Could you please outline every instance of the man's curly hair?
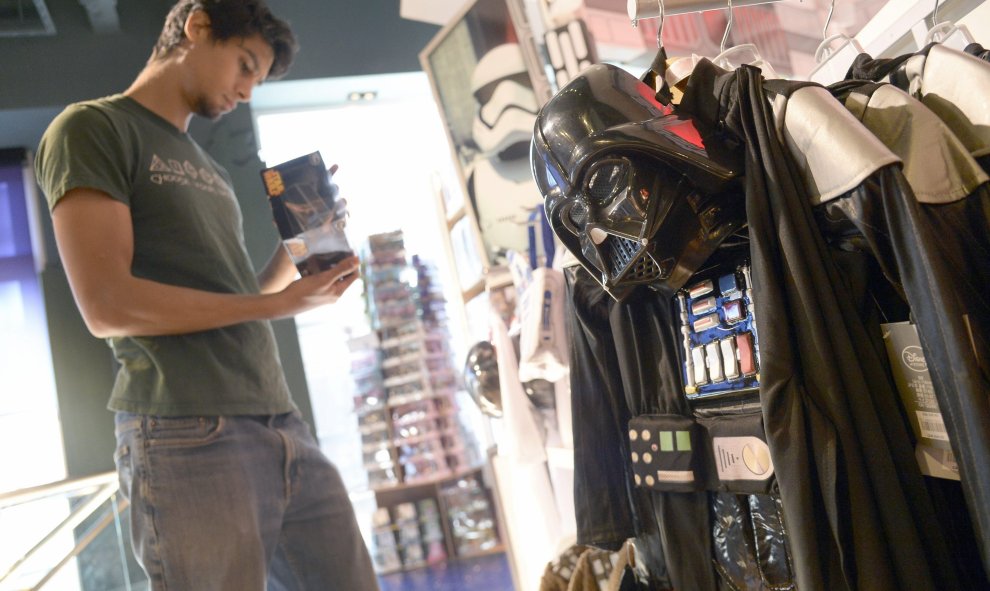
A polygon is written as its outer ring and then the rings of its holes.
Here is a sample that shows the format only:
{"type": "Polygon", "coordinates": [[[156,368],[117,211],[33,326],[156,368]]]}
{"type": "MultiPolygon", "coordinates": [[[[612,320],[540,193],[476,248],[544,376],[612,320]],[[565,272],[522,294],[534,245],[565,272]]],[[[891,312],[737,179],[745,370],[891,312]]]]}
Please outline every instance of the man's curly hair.
{"type": "Polygon", "coordinates": [[[260,35],[273,50],[274,60],[266,79],[277,79],[287,72],[299,47],[294,35],[286,22],[274,16],[262,0],[180,0],[169,11],[162,31],[152,53],[151,61],[163,59],[185,39],[184,26],[189,15],[196,10],[202,10],[209,16],[213,39],[218,42],[260,35]]]}

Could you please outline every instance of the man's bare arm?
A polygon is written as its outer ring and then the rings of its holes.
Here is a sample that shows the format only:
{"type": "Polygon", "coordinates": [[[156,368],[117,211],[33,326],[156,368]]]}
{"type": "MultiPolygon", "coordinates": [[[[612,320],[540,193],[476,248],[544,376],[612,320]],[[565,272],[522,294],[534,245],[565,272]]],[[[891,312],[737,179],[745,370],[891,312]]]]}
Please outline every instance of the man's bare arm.
{"type": "Polygon", "coordinates": [[[292,262],[285,248],[280,243],[269,260],[258,276],[261,293],[266,294],[275,293],[284,289],[297,277],[297,268],[292,262]]]}
{"type": "MultiPolygon", "coordinates": [[[[179,334],[211,329],[252,320],[287,317],[335,301],[356,278],[357,258],[348,259],[326,272],[302,278],[272,292],[259,295],[223,294],[164,284],[132,276],[131,269],[134,242],[129,208],[98,190],[74,189],[64,196],[53,210],[52,218],[59,250],[75,299],[89,330],[97,337],[179,334]]],[[[277,272],[265,282],[269,290],[281,287],[285,275],[277,272]]],[[[274,269],[286,269],[276,261],[274,269]]]]}

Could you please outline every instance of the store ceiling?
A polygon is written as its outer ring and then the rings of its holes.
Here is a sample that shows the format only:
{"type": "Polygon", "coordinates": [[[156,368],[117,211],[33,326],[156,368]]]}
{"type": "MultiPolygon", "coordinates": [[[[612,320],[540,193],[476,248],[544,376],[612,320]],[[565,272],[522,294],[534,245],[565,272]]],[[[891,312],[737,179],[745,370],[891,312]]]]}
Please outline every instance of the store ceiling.
{"type": "MultiPolygon", "coordinates": [[[[869,0],[834,3],[830,0],[784,0],[757,7],[739,7],[734,10],[735,24],[728,44],[756,43],[782,75],[801,75],[813,68],[815,51],[823,38],[822,31],[830,10],[834,11],[828,33],[855,34],[887,0],[869,0]]],[[[63,27],[78,30],[86,29],[96,34],[129,32],[128,24],[121,19],[116,0],[0,0],[0,37],[61,36],[63,27]]],[[[601,48],[599,56],[619,62],[641,54],[650,57],[655,50],[655,26],[648,20],[636,29],[630,27],[624,0],[520,0],[526,3],[540,4],[544,11],[563,8],[586,21],[601,48]]],[[[663,35],[670,55],[715,55],[727,22],[728,9],[668,17],[663,35]]],[[[401,18],[440,25],[460,11],[468,0],[399,0],[398,8],[401,18]]],[[[157,10],[166,10],[171,0],[149,2],[157,10]]],[[[308,4],[299,3],[294,9],[309,12],[308,4]]],[[[138,9],[132,8],[124,13],[132,14],[138,9]]]]}
{"type": "MultiPolygon", "coordinates": [[[[46,0],[0,0],[0,37],[15,37],[57,35],[57,30],[46,0]]],[[[115,0],[78,0],[88,17],[89,25],[95,33],[115,33],[120,31],[120,23],[115,0]]]]}

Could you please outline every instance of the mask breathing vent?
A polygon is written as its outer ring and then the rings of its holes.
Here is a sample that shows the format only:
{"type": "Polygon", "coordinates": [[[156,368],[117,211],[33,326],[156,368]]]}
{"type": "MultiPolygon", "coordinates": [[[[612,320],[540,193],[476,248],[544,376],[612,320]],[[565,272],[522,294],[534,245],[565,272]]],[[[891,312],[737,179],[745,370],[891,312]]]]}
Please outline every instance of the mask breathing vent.
{"type": "Polygon", "coordinates": [[[610,273],[613,277],[617,277],[626,268],[636,255],[639,249],[639,244],[634,241],[614,236],[609,236],[607,240],[609,259],[610,273]]]}
{"type": "Polygon", "coordinates": [[[661,278],[662,274],[650,256],[644,255],[636,262],[634,268],[630,270],[628,275],[631,281],[638,283],[641,282],[649,282],[657,280],[661,278]]]}
{"type": "Polygon", "coordinates": [[[622,281],[635,284],[656,280],[662,277],[660,270],[649,255],[638,256],[641,246],[639,242],[611,235],[607,239],[608,262],[610,269],[610,273],[613,278],[619,277],[630,264],[634,262],[633,267],[622,276],[622,281]]]}

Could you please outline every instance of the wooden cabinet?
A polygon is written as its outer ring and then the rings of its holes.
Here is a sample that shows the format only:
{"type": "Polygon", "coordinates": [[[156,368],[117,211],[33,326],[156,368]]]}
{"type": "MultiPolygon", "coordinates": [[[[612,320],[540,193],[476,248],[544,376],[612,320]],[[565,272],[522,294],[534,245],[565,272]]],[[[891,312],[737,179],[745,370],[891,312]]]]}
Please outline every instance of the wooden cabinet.
{"type": "Polygon", "coordinates": [[[378,506],[374,529],[374,554],[376,565],[381,573],[420,567],[446,560],[469,558],[503,551],[492,494],[486,483],[483,469],[479,467],[432,480],[375,489],[375,495],[378,506]]]}

